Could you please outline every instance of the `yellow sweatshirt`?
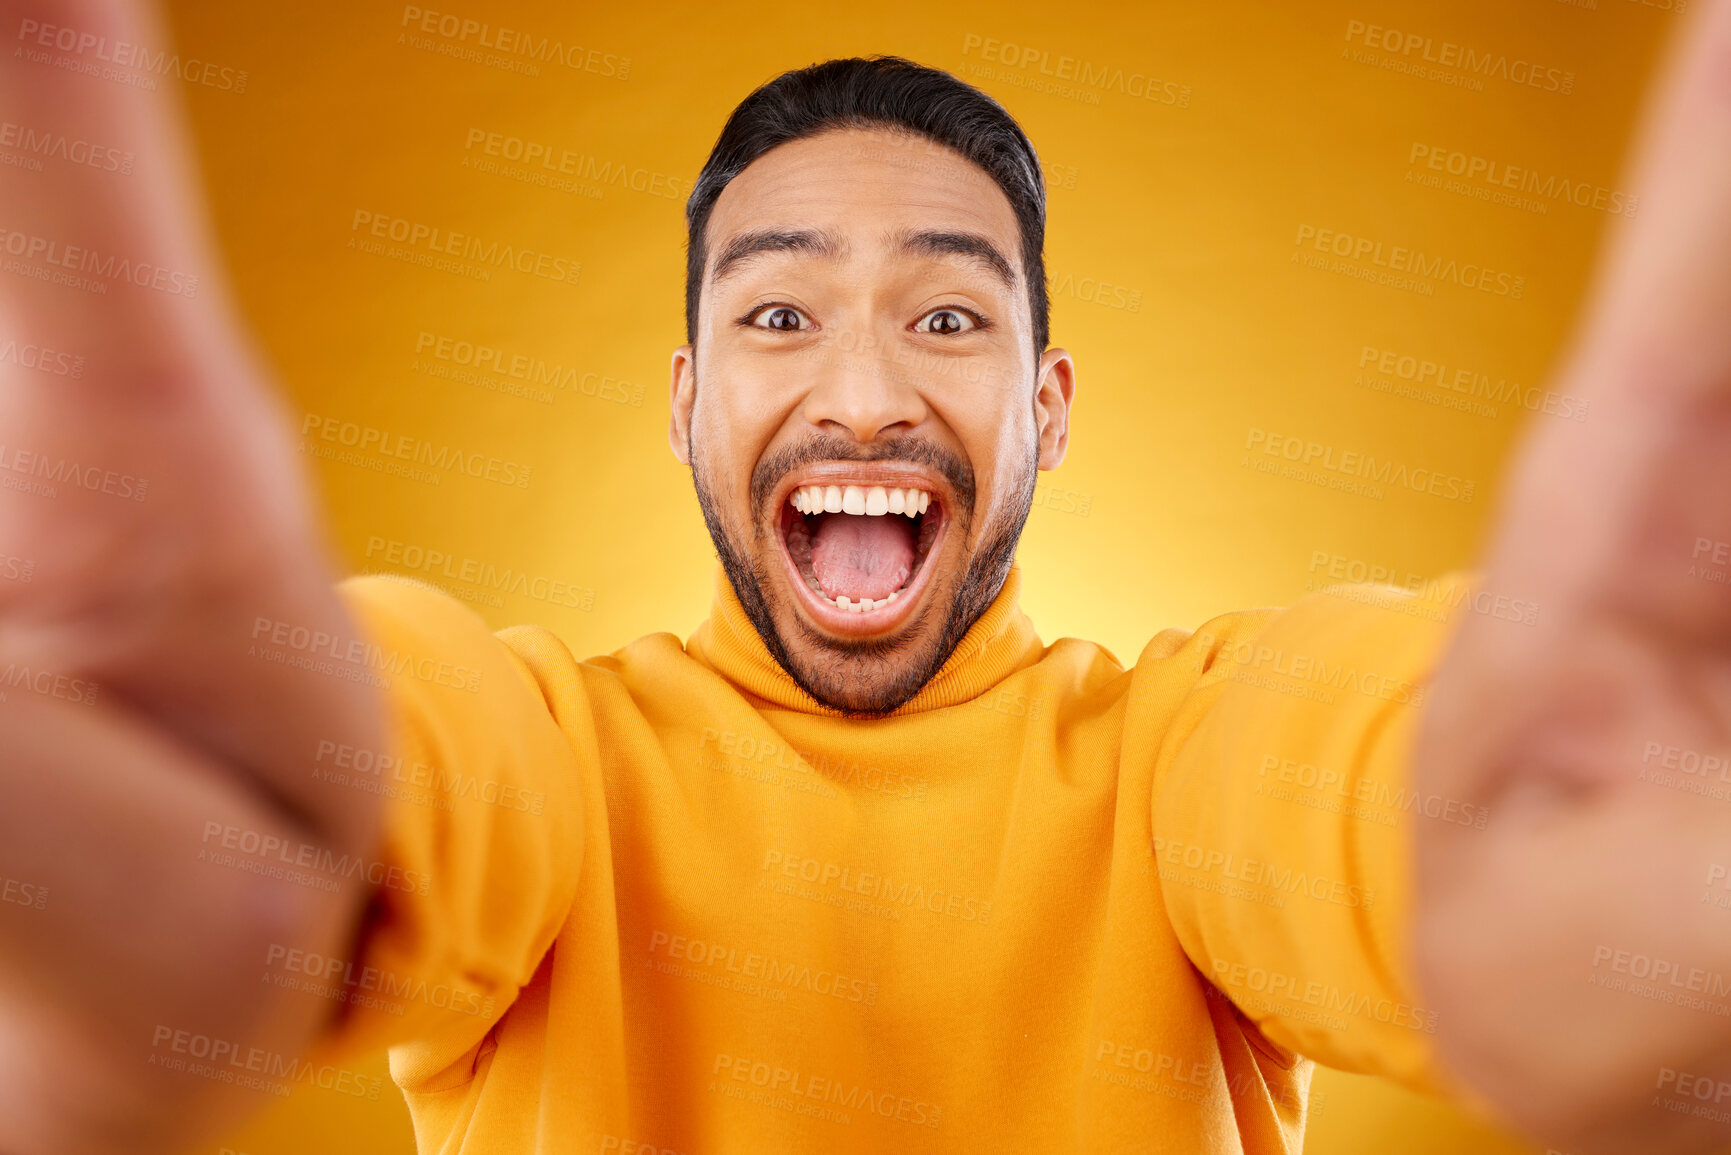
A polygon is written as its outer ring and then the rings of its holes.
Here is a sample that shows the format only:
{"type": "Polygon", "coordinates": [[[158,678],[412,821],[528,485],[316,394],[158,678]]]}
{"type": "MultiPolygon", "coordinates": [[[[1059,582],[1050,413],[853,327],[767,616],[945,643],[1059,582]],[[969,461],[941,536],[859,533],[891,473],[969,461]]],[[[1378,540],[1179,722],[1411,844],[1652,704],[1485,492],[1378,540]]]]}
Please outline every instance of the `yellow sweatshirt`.
{"type": "Polygon", "coordinates": [[[312,771],[336,788],[387,794],[386,861],[399,868],[377,892],[357,963],[331,979],[347,997],[322,1047],[327,1059],[387,1045],[424,1155],[1066,1152],[1287,1152],[1300,1148],[1312,1061],[1432,1087],[1434,1015],[1416,1003],[1403,952],[1414,822],[1483,823],[1482,812],[1407,787],[1407,756],[1428,674],[1447,636],[1436,602],[1363,586],[1312,595],[1290,610],[1238,613],[1153,637],[1129,671],[1100,646],[1068,638],[1045,646],[1017,605],[1017,571],[932,682],[888,719],[849,721],[811,699],[775,664],[719,575],[713,614],[687,643],[659,633],[583,662],[544,628],[491,631],[460,603],[415,582],[365,577],[342,587],[390,674],[397,743],[389,752],[320,746],[312,771]]]}

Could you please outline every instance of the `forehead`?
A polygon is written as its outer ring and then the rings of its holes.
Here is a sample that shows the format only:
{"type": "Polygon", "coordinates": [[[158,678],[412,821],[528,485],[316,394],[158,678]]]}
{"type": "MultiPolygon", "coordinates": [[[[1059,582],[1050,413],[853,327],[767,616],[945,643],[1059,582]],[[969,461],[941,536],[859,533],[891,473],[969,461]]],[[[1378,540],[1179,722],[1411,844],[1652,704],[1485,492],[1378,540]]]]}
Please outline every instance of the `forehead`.
{"type": "Polygon", "coordinates": [[[922,137],[880,129],[842,129],[779,145],[754,161],[728,184],[717,200],[706,230],[711,271],[716,254],[737,237],[760,231],[808,228],[843,236],[852,250],[891,243],[896,236],[927,229],[977,234],[993,242],[1012,261],[1020,260],[1019,224],[1007,196],[984,170],[951,149],[922,137]]]}

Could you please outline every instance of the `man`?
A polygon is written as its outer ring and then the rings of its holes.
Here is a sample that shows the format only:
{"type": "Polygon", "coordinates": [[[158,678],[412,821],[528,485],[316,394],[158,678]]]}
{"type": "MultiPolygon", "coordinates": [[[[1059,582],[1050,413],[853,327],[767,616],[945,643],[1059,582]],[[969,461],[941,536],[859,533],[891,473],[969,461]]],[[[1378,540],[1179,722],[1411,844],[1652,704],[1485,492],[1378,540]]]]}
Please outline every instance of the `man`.
{"type": "MultiPolygon", "coordinates": [[[[86,376],[48,387],[6,366],[0,413],[10,475],[0,494],[0,556],[28,559],[33,580],[0,582],[0,659],[31,675],[1,706],[0,872],[48,899],[0,905],[0,1151],[171,1151],[255,1108],[275,1086],[386,1044],[425,1152],[1290,1151],[1300,1146],[1312,1060],[1462,1095],[1571,1150],[1698,1150],[1725,1135],[1692,1101],[1731,1084],[1731,1029],[1702,999],[1640,997],[1609,979],[1637,956],[1693,993],[1731,969],[1731,927],[1700,891],[1729,857],[1723,813],[1644,780],[1643,763],[1726,749],[1731,600],[1687,565],[1731,538],[1731,3],[1704,14],[1670,74],[1640,160],[1642,215],[1619,236],[1564,378],[1594,419],[1547,429],[1524,448],[1475,593],[1537,602],[1536,624],[1456,609],[1455,583],[1420,597],[1350,589],[1154,637],[1129,671],[1088,643],[1042,644],[1017,606],[1013,553],[1038,470],[1062,461],[1074,384],[1071,356],[1047,345],[1041,188],[1033,148],[1001,107],[948,75],[894,60],[839,60],[779,77],[733,112],[692,194],[687,344],[673,354],[670,443],[691,474],[722,565],[712,616],[685,645],[663,633],[586,662],[534,626],[493,634],[459,604],[414,583],[369,578],[334,588],[292,449],[211,264],[174,124],[156,97],[20,66],[0,74],[6,108],[133,150],[140,164],[131,190],[60,170],[0,187],[8,253],[68,244],[199,277],[197,295],[0,280],[3,323],[47,347],[88,349],[86,376]],[[10,480],[41,462],[74,462],[61,489],[10,480]]],[[[143,14],[113,1],[47,6],[31,20],[134,43],[151,39],[143,14]]]]}

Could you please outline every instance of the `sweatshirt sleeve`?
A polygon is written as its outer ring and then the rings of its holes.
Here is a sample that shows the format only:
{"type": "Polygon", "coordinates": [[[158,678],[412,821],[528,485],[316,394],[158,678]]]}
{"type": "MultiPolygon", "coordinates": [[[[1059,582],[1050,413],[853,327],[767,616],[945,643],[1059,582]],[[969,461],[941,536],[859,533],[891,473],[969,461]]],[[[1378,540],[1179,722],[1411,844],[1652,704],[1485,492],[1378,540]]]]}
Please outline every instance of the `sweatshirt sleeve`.
{"type": "Polygon", "coordinates": [[[335,790],[367,791],[383,797],[382,840],[367,874],[374,891],[350,961],[277,959],[285,979],[334,1004],[329,1027],[317,1050],[324,1062],[391,1047],[393,1078],[408,1088],[422,1083],[473,1053],[540,964],[563,923],[576,891],[583,832],[578,776],[580,756],[560,723],[593,740],[593,728],[575,676],[558,676],[575,665],[561,643],[545,630],[519,628],[497,636],[467,607],[431,587],[405,580],[367,576],[343,582],[339,592],[365,636],[364,674],[387,685],[392,739],[385,752],[319,748],[312,770],[335,790]]]}
{"type": "MultiPolygon", "coordinates": [[[[1484,827],[1484,809],[1414,789],[1410,759],[1431,673],[1456,623],[1483,600],[1459,574],[1418,592],[1350,585],[1313,594],[1286,610],[1217,620],[1190,639],[1199,648],[1201,675],[1184,699],[1157,756],[1153,852],[1168,913],[1188,957],[1205,978],[1274,1044],[1341,1070],[1386,1076],[1418,1089],[1446,1090],[1435,1056],[1436,1016],[1417,993],[1406,949],[1413,901],[1413,839],[1417,822],[1484,827]]],[[[1498,601],[1484,604],[1517,617],[1530,611],[1498,601]]]]}

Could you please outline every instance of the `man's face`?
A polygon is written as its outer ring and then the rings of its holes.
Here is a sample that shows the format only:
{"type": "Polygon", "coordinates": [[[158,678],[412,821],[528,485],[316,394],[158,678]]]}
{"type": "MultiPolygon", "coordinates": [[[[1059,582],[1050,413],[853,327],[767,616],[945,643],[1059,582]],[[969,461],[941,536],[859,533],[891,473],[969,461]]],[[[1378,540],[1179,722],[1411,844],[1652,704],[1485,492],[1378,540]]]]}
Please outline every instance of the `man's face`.
{"type": "Polygon", "coordinates": [[[706,521],[735,590],[778,662],[818,700],[847,711],[871,714],[895,709],[925,685],[1001,587],[1032,498],[1036,468],[1053,469],[1063,459],[1072,386],[1072,362],[1061,349],[1036,356],[1016,218],[1006,196],[983,170],[941,146],[887,131],[849,129],[779,146],[758,159],[724,188],[710,217],[695,344],[674,352],[670,441],[677,457],[691,466],[706,521]]]}

